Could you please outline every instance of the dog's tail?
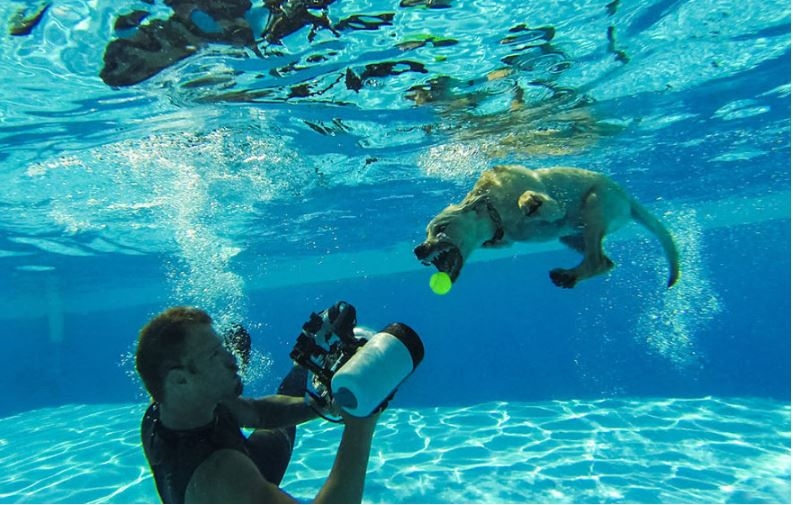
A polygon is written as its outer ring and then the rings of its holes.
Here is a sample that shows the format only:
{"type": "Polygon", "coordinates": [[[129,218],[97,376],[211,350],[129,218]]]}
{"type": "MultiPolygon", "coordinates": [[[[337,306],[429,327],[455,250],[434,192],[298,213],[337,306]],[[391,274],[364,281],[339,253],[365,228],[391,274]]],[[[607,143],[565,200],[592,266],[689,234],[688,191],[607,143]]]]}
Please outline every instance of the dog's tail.
{"type": "Polygon", "coordinates": [[[679,275],[679,253],[671,235],[664,225],[652,214],[638,202],[634,200],[631,203],[631,215],[634,220],[646,228],[658,238],[662,245],[668,261],[670,273],[667,286],[672,287],[678,279],[679,275]]]}

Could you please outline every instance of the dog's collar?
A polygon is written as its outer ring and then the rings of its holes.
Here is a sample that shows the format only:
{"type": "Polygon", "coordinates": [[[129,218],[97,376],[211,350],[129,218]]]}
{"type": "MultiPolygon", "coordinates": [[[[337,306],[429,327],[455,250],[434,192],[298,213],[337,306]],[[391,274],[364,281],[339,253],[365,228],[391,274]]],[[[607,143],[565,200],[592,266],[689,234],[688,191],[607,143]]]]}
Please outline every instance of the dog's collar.
{"type": "Polygon", "coordinates": [[[484,242],[481,246],[486,247],[493,246],[503,239],[504,233],[503,222],[500,215],[490,200],[491,199],[486,199],[486,206],[490,217],[496,229],[492,238],[484,242]]]}

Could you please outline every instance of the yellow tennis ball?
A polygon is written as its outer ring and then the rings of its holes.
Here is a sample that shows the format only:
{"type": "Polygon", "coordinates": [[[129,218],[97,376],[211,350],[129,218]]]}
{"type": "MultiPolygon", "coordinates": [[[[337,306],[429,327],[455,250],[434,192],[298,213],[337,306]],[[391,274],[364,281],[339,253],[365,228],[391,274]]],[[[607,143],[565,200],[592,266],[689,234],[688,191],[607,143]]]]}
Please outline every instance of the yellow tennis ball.
{"type": "Polygon", "coordinates": [[[439,295],[443,295],[447,293],[451,290],[452,286],[452,282],[450,277],[447,273],[443,272],[437,272],[430,277],[429,285],[431,289],[435,294],[439,295]]]}

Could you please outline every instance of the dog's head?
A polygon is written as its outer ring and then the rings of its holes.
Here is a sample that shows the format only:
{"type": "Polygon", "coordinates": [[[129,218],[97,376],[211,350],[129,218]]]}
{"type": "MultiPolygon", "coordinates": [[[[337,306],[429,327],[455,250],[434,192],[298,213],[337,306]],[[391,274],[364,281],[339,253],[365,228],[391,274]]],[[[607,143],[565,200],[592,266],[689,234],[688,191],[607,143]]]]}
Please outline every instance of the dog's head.
{"type": "Polygon", "coordinates": [[[425,265],[434,265],[439,271],[447,273],[454,283],[458,277],[465,261],[475,249],[479,247],[486,240],[493,236],[493,225],[486,207],[481,200],[469,205],[452,205],[448,207],[431,220],[427,227],[427,239],[414,249],[414,254],[425,265]]]}

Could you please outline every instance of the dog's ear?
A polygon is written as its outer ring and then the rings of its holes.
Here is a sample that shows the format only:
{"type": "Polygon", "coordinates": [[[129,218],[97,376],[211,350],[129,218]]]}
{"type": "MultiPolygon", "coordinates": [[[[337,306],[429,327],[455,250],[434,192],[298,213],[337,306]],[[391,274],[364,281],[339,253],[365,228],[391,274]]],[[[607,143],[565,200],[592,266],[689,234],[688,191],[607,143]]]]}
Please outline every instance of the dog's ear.
{"type": "Polygon", "coordinates": [[[522,212],[528,217],[534,219],[538,219],[548,221],[553,221],[563,217],[563,213],[557,201],[550,197],[546,194],[533,191],[526,191],[518,198],[518,205],[522,212]]]}

